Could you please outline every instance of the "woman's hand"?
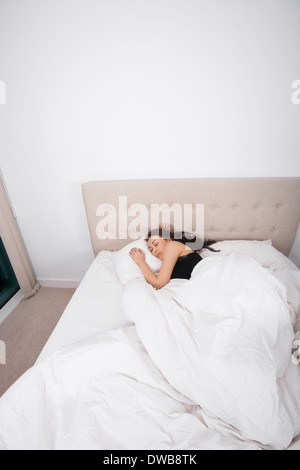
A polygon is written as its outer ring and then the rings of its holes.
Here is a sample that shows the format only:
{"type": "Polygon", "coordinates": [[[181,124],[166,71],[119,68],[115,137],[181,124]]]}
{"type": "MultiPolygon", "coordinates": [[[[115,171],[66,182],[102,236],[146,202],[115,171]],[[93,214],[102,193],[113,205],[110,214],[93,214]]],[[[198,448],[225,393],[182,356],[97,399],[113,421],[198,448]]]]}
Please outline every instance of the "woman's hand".
{"type": "Polygon", "coordinates": [[[138,266],[145,261],[145,254],[143,250],[138,248],[132,248],[129,253],[130,256],[138,266]]]}

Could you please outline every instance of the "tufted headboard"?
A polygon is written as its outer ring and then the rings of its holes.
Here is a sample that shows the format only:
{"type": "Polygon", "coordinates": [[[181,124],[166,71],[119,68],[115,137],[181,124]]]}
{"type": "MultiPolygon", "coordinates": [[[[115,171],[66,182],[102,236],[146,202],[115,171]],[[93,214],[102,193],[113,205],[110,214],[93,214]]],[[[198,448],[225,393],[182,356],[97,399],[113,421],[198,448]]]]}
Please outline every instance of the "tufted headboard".
{"type": "MultiPolygon", "coordinates": [[[[289,255],[300,219],[300,177],[285,177],[281,178],[224,178],[149,180],[117,181],[102,181],[82,183],[82,189],[86,213],[94,254],[104,249],[116,250],[133,240],[128,236],[122,238],[118,236],[99,239],[99,222],[103,217],[105,205],[112,210],[118,224],[120,215],[135,203],[150,208],[154,204],[179,204],[183,206],[194,207],[201,204],[204,209],[204,233],[205,239],[225,240],[234,239],[272,240],[273,246],[285,254],[289,255]]],[[[130,217],[126,215],[128,222],[130,217]]]]}

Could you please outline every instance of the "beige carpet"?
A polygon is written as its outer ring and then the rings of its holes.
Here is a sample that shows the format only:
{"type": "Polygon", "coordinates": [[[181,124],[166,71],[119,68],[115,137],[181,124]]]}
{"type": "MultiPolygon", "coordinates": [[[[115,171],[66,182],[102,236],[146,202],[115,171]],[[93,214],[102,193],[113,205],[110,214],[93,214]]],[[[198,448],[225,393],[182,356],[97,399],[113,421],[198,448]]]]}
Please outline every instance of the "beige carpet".
{"type": "Polygon", "coordinates": [[[4,321],[0,325],[0,340],[4,342],[6,347],[6,364],[0,364],[0,396],[6,391],[8,387],[18,379],[27,369],[33,365],[45,344],[76,289],[41,288],[36,295],[28,299],[22,301],[4,321]]]}

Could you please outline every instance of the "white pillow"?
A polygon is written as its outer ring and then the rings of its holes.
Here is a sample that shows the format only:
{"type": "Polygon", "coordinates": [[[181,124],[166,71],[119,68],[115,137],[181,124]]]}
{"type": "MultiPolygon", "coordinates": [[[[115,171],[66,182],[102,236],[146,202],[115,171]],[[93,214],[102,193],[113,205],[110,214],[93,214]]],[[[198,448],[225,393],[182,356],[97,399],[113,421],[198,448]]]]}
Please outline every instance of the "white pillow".
{"type": "Polygon", "coordinates": [[[217,254],[206,249],[200,252],[200,253],[203,258],[219,254],[227,255],[233,253],[241,254],[253,258],[257,261],[264,267],[274,271],[285,269],[289,269],[298,270],[297,266],[288,258],[282,253],[272,246],[271,240],[265,240],[261,241],[253,240],[227,240],[223,241],[217,242],[210,247],[220,250],[217,254]]]}
{"type": "Polygon", "coordinates": [[[145,255],[145,260],[148,265],[153,272],[158,273],[161,267],[162,261],[155,257],[151,254],[148,248],[147,241],[144,239],[138,239],[138,240],[131,242],[127,245],[121,249],[113,253],[112,259],[117,274],[122,284],[124,285],[132,280],[139,279],[143,278],[143,275],[139,267],[132,259],[129,254],[130,250],[134,247],[140,248],[144,251],[145,255]]]}

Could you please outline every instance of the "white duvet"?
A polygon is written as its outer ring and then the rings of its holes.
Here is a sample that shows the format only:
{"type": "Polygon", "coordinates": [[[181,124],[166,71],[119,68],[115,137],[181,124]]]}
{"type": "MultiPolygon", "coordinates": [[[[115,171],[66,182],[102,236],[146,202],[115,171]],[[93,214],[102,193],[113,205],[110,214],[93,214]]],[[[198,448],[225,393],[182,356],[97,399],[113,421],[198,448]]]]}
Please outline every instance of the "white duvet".
{"type": "Polygon", "coordinates": [[[202,260],[196,267],[190,280],[173,280],[158,292],[143,280],[130,281],[123,289],[121,308],[130,325],[92,336],[44,358],[22,376],[0,399],[0,449],[265,449],[285,449],[300,432],[300,367],[291,360],[291,346],[294,336],[291,314],[294,305],[287,297],[287,288],[281,280],[252,259],[237,255],[223,256],[219,255],[202,260]]]}

